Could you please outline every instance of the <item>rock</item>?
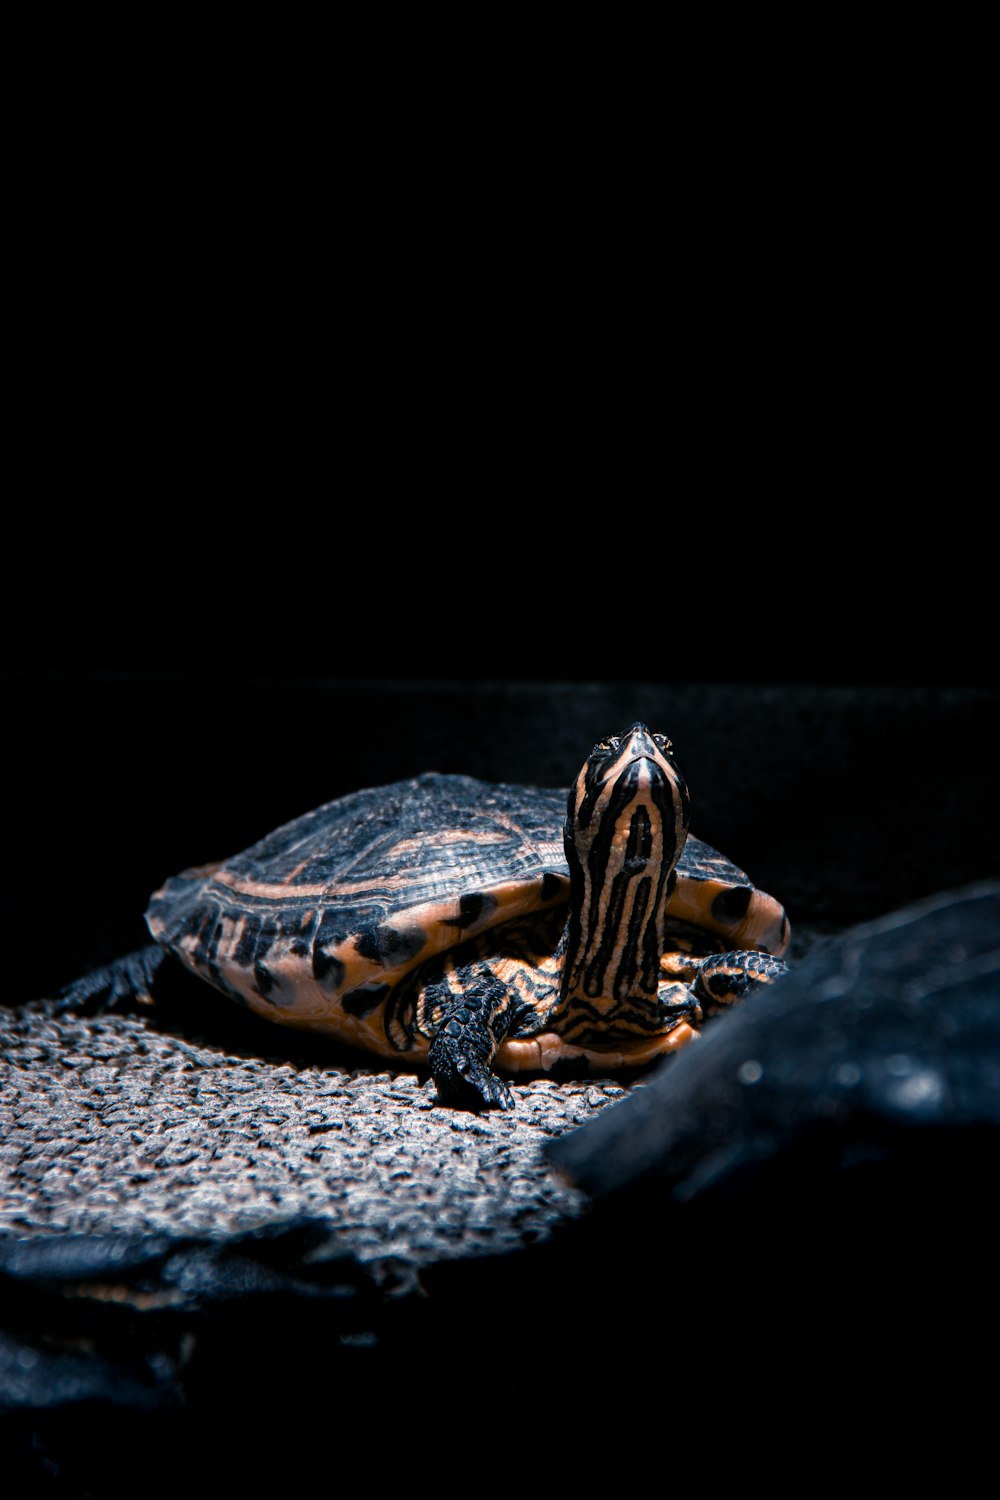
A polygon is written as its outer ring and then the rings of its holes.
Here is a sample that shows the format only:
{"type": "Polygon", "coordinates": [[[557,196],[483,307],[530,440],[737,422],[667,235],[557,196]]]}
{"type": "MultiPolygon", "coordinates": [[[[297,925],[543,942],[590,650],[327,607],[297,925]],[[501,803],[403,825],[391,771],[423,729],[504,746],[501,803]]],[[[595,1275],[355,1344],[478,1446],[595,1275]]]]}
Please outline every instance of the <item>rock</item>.
{"type": "Polygon", "coordinates": [[[945,1146],[953,1174],[968,1176],[961,1154],[1000,1129],[1000,884],[986,883],[924,902],[820,944],[794,972],[706,1029],[698,1043],[667,1062],[653,1082],[547,1148],[548,1156],[572,1182],[598,1200],[637,1189],[687,1202],[784,1171],[790,1158],[806,1148],[814,1161],[803,1186],[807,1192],[830,1188],[829,1175],[865,1169],[914,1150],[923,1155],[945,1146]]]}
{"type": "MultiPolygon", "coordinates": [[[[763,1405],[770,1381],[829,1396],[835,1373],[847,1365],[855,1401],[878,1389],[910,1394],[932,1379],[937,1365],[959,1371],[982,1341],[992,1342],[999,1331],[993,1220],[1000,1149],[1000,883],[985,883],[944,895],[857,927],[815,949],[788,977],[721,1019],[644,1087],[545,1149],[560,1172],[594,1199],[592,1213],[566,1229],[545,1252],[551,1264],[573,1267],[563,1294],[585,1306],[596,1326],[642,1330],[641,1338],[670,1348],[669,1368],[723,1383],[735,1371],[754,1372],[749,1400],[763,1405]]],[[[938,1390],[938,1401],[976,1403],[976,1390],[964,1383],[938,1390]]],[[[617,1352],[636,1353],[638,1333],[628,1333],[617,1352]]]]}
{"type": "Polygon", "coordinates": [[[415,1362],[449,1377],[461,1357],[440,1352],[441,1328],[421,1280],[426,1268],[468,1259],[475,1288],[465,1304],[492,1309],[497,1276],[489,1257],[546,1241],[554,1226],[586,1205],[541,1157],[541,1145],[620,1096],[611,1080],[553,1086],[548,1079],[530,1080],[518,1089],[518,1109],[500,1118],[441,1109],[420,1075],[370,1072],[339,1051],[252,1020],[199,986],[156,1006],[80,1016],[46,1000],[0,1010],[0,1435],[11,1494],[34,1494],[47,1475],[69,1494],[134,1494],[135,1474],[155,1451],[157,1472],[188,1488],[201,1450],[223,1442],[227,1479],[242,1471],[254,1494],[264,1452],[306,1454],[330,1462],[330,1421],[342,1435],[335,1454],[338,1478],[367,1463],[398,1391],[411,1388],[415,1362]]]}

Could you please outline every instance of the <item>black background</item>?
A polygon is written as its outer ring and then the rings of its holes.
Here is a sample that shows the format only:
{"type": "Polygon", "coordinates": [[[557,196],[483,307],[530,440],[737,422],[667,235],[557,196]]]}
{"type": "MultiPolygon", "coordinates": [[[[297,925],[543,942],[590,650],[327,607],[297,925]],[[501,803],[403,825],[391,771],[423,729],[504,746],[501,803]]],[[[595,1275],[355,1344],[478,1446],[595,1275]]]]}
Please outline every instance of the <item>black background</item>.
{"type": "Polygon", "coordinates": [[[8,511],[0,608],[7,801],[3,907],[13,996],[48,987],[141,938],[146,895],[173,870],[229,853],[327,797],[430,768],[565,785],[595,738],[645,715],[674,738],[695,797],[695,828],[812,916],[848,921],[982,868],[984,829],[996,810],[987,760],[994,676],[994,549],[981,533],[981,403],[938,289],[916,318],[917,266],[901,259],[887,278],[833,251],[770,259],[763,245],[687,253],[691,276],[664,285],[648,248],[628,261],[635,275],[588,277],[585,255],[532,282],[530,270],[476,277],[474,256],[431,265],[428,246],[367,254],[351,239],[348,274],[333,274],[316,235],[254,238],[229,239],[206,197],[204,238],[159,221],[110,250],[102,230],[50,267],[13,410],[20,459],[8,511]],[[872,869],[866,896],[824,911],[805,875],[849,893],[861,859],[872,869]],[[931,822],[969,855],[939,863],[941,837],[901,838],[931,822]]]}

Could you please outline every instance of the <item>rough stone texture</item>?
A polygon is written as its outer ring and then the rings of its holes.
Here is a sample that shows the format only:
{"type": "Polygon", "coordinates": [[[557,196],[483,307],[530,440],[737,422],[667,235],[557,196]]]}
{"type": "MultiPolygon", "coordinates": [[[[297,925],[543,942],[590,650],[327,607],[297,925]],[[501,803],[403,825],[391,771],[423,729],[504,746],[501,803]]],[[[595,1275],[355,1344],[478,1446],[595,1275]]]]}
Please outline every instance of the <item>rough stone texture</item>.
{"type": "MultiPolygon", "coordinates": [[[[12,1471],[31,1490],[48,1479],[66,1493],[128,1493],[151,1444],[166,1469],[213,1450],[224,1423],[244,1420],[247,1386],[265,1390],[273,1421],[305,1427],[297,1451],[308,1454],[325,1434],[331,1410],[357,1443],[337,1461],[342,1477],[377,1437],[385,1385],[410,1380],[415,1358],[428,1379],[451,1379],[469,1357],[469,1319],[521,1317],[525,1308],[506,1308],[500,1264],[584,1211],[587,1202],[542,1157],[544,1143],[590,1118],[626,1091],[617,1079],[515,1082],[516,1110],[478,1115],[440,1107],[426,1074],[384,1071],[325,1043],[266,1025],[182,974],[177,989],[153,1007],[82,1016],[50,1001],[0,1011],[0,1407],[12,1471]],[[291,1360],[297,1374],[290,1385],[271,1386],[291,1360]],[[474,1267],[471,1288],[461,1267],[474,1267]]],[[[249,1455],[227,1455],[227,1473],[246,1472],[254,1481],[276,1445],[267,1439],[249,1455]]]]}
{"type": "Polygon", "coordinates": [[[340,1244],[364,1262],[404,1260],[415,1265],[456,1253],[499,1252],[534,1240],[556,1220],[579,1212],[584,1195],[567,1187],[542,1160],[540,1147],[553,1136],[581,1123],[625,1091],[615,1080],[514,1082],[516,1110],[475,1114],[441,1107],[427,1075],[344,1066],[340,1052],[244,1017],[204,987],[192,982],[190,1004],[132,1014],[61,1015],[43,1001],[0,1014],[0,1234],[229,1235],[303,1216],[326,1219],[340,1244]],[[214,1036],[199,1029],[206,1011],[217,1022],[214,1036]]]}

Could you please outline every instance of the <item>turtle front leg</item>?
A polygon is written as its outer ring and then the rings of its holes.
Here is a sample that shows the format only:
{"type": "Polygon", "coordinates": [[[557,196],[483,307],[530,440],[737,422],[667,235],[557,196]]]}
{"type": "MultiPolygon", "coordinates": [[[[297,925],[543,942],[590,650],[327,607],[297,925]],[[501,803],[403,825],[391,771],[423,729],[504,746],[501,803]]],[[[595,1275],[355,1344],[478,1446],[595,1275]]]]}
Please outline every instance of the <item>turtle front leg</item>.
{"type": "Polygon", "coordinates": [[[514,1098],[508,1086],[492,1072],[492,1061],[513,1020],[513,991],[484,966],[470,966],[452,971],[450,985],[444,981],[427,987],[426,1002],[435,1019],[433,1039],[429,1051],[429,1064],[442,1104],[478,1111],[485,1107],[514,1108],[514,1098]]]}

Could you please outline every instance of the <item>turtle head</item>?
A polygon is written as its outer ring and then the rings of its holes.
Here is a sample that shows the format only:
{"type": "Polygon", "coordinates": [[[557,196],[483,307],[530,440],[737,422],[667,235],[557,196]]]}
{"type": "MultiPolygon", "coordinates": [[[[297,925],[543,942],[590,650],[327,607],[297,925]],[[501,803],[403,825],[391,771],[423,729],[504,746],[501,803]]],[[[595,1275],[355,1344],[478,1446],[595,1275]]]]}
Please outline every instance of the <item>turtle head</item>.
{"type": "Polygon", "coordinates": [[[670,740],[661,734],[650,732],[644,724],[636,723],[621,735],[608,737],[596,745],[582,768],[570,793],[565,837],[589,848],[609,811],[614,810],[613,817],[629,809],[628,822],[638,806],[644,806],[650,814],[665,814],[673,824],[681,814],[684,828],[674,860],[679,857],[686,832],[690,805],[686,785],[674,755],[670,740]]]}
{"type": "Polygon", "coordinates": [[[619,1008],[657,1004],[659,963],[665,942],[665,907],[675,879],[674,870],[686,840],[690,806],[687,788],[668,739],[637,722],[622,734],[598,742],[585,762],[570,792],[565,829],[565,848],[571,876],[571,906],[563,984],[563,1000],[574,994],[587,1005],[612,1014],[619,1008]]]}

